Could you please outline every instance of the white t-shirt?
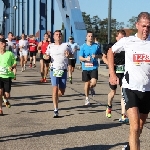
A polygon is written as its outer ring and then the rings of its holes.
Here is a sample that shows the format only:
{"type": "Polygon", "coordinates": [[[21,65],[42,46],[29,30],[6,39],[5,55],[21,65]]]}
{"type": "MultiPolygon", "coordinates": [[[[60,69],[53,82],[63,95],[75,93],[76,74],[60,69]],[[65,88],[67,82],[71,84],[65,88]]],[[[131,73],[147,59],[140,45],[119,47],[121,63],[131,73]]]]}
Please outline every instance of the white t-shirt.
{"type": "Polygon", "coordinates": [[[73,59],[74,58],[75,60],[77,57],[77,50],[74,49],[79,49],[79,45],[76,43],[69,43],[69,45],[70,45],[72,50],[73,58],[70,58],[68,59],[73,59]]]}
{"type": "Polygon", "coordinates": [[[146,40],[143,40],[139,39],[136,35],[134,36],[126,37],[122,38],[116,43],[112,46],[112,51],[116,53],[118,53],[122,51],[125,51],[125,75],[123,79],[123,83],[122,86],[123,88],[127,88],[132,90],[136,90],[144,92],[145,91],[150,91],[150,41],[146,40]]]}
{"type": "Polygon", "coordinates": [[[8,40],[8,38],[5,39],[9,42],[7,42],[6,50],[11,51],[13,51],[13,45],[17,43],[13,40],[11,41],[8,40]]]}
{"type": "Polygon", "coordinates": [[[28,41],[26,40],[21,40],[23,39],[19,40],[19,46],[25,46],[21,49],[27,51],[28,49],[28,41]]]}
{"type": "Polygon", "coordinates": [[[51,56],[51,62],[52,64],[54,69],[67,69],[68,63],[68,59],[65,55],[65,51],[69,51],[69,53],[72,53],[71,48],[68,43],[63,43],[60,45],[56,45],[53,43],[52,43],[48,45],[46,52],[46,54],[51,56]]]}

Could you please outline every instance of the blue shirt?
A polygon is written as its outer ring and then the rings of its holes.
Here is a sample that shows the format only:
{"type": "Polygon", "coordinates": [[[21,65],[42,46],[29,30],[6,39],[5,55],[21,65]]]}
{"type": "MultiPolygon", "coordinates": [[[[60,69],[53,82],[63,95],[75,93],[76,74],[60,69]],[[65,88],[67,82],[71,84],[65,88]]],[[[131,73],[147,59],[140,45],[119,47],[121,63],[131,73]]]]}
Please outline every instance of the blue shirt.
{"type": "Polygon", "coordinates": [[[87,61],[83,62],[82,63],[82,70],[87,70],[87,71],[91,70],[98,69],[98,59],[94,58],[92,58],[92,55],[100,55],[101,53],[101,52],[100,48],[98,44],[94,43],[91,45],[87,45],[86,43],[82,45],[80,49],[79,56],[84,57],[82,58],[87,58],[89,55],[91,58],[91,59],[88,63],[87,61]]]}

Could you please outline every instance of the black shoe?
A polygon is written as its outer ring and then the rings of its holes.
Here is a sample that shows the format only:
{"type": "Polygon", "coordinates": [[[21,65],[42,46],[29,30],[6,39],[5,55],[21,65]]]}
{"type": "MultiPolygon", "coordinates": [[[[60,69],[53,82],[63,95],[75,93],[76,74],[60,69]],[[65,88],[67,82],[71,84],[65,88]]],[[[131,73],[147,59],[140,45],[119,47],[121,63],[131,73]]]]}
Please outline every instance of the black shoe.
{"type": "Polygon", "coordinates": [[[58,118],[59,117],[58,114],[59,116],[58,110],[53,112],[55,113],[54,114],[53,118],[58,118]]]}

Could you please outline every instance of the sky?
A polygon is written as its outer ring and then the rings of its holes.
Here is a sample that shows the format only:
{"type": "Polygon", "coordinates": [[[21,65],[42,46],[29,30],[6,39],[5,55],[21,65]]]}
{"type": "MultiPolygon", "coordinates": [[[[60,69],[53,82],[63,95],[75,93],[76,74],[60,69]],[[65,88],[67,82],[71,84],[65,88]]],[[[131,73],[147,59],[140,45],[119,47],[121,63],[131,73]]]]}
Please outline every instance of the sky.
{"type": "MultiPolygon", "coordinates": [[[[139,0],[112,0],[112,18],[116,19],[119,22],[124,22],[125,26],[126,25],[128,24],[128,20],[133,16],[137,16],[140,12],[145,11],[150,12],[150,0],[143,0],[145,1],[139,0]]],[[[80,5],[80,8],[82,12],[86,12],[88,14],[92,17],[96,15],[98,15],[100,19],[103,19],[108,18],[108,4],[109,0],[78,0],[80,5]]],[[[57,16],[58,19],[56,20],[61,20],[61,16],[59,12],[60,11],[56,11],[57,16]]],[[[59,24],[57,24],[56,25],[59,29],[59,24]]],[[[56,10],[58,9],[58,6],[56,6],[56,10]]],[[[56,3],[55,5],[57,5],[56,3]]]]}
{"type": "MultiPolygon", "coordinates": [[[[112,18],[116,19],[119,22],[124,22],[125,26],[126,25],[128,24],[128,20],[133,16],[137,16],[140,12],[145,11],[150,12],[150,0],[143,0],[145,1],[139,0],[112,0],[112,18]]],[[[109,0],[78,0],[80,5],[80,8],[82,12],[86,12],[88,15],[89,13],[91,17],[98,15],[99,18],[102,19],[108,18],[108,4],[109,0]]],[[[55,6],[55,22],[54,29],[61,29],[62,21],[61,15],[59,11],[58,4],[57,6],[56,0],[54,4],[55,6]]],[[[1,22],[3,12],[3,8],[2,1],[0,0],[0,20],[1,22]]],[[[50,14],[50,0],[46,0],[48,1],[48,14],[50,14]]],[[[50,24],[50,20],[48,23],[48,30],[50,30],[51,29],[50,24]]],[[[29,0],[31,1],[33,0],[29,0]]],[[[30,7],[32,7],[31,5],[30,7]]],[[[49,15],[48,17],[50,17],[49,15]]],[[[32,6],[32,3],[31,4],[32,6]]],[[[31,19],[32,21],[32,18],[31,19]]]]}

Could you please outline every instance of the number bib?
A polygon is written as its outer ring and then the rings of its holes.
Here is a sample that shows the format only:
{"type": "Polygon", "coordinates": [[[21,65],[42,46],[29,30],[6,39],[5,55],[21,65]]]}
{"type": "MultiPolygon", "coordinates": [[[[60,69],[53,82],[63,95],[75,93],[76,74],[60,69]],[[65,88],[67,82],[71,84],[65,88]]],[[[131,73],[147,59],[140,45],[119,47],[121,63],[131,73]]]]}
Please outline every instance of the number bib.
{"type": "Polygon", "coordinates": [[[7,69],[4,67],[0,67],[0,74],[7,74],[7,69]]]}
{"type": "Polygon", "coordinates": [[[125,65],[116,65],[116,73],[124,73],[125,71],[125,65]]]}
{"type": "Polygon", "coordinates": [[[140,53],[142,54],[133,54],[133,63],[136,65],[146,64],[150,64],[150,54],[144,54],[140,53]]]}
{"type": "Polygon", "coordinates": [[[61,70],[53,69],[53,76],[58,77],[62,77],[62,76],[64,72],[64,70],[61,70]]]}
{"type": "Polygon", "coordinates": [[[86,61],[85,63],[85,67],[93,67],[93,62],[89,61],[86,61]]]}

